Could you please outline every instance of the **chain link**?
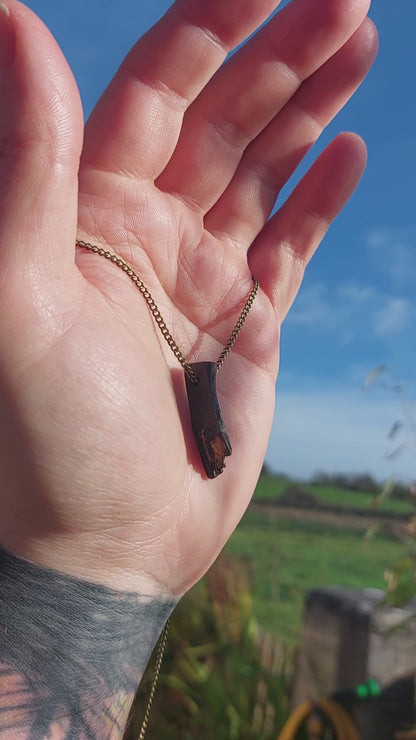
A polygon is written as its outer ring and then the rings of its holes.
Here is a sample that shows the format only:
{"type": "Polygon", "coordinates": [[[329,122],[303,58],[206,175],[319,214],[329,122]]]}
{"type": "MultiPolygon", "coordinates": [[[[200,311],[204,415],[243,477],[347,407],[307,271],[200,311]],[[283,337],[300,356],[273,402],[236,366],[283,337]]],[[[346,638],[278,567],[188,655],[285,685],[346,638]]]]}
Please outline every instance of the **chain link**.
{"type": "MultiPolygon", "coordinates": [[[[149,290],[131,266],[121,257],[101,247],[80,240],[76,240],[76,245],[81,248],[104,257],[112,262],[122,269],[133,282],[139,290],[144,298],[153,317],[162,335],[173,353],[193,383],[198,383],[198,379],[193,369],[174,340],[149,290]]],[[[258,291],[259,285],[258,281],[254,279],[254,283],[247,298],[243,309],[226,345],[224,347],[217,361],[217,372],[222,366],[230,353],[251,309],[258,291]]]]}
{"type": "Polygon", "coordinates": [[[146,707],[144,718],[141,727],[140,734],[137,740],[144,740],[147,731],[151,709],[160,673],[164,655],[166,647],[170,624],[170,621],[168,620],[162,632],[157,652],[154,670],[150,692],[146,707]]]}
{"type": "Polygon", "coordinates": [[[257,279],[254,279],[254,283],[247,298],[245,305],[235,326],[227,343],[223,349],[217,361],[217,373],[223,365],[226,359],[230,353],[251,309],[257,294],[259,287],[259,283],[257,279]]]}

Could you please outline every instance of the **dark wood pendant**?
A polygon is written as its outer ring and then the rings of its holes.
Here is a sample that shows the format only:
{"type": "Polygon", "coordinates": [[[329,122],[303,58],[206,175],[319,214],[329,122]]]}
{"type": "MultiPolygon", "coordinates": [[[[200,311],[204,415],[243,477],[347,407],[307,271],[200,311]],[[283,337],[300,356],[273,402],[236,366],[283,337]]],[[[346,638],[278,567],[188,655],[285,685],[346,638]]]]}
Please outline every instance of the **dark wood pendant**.
{"type": "Polygon", "coordinates": [[[221,474],[225,466],[225,457],[231,455],[232,449],[222,418],[216,391],[217,364],[210,362],[198,362],[190,365],[198,379],[198,383],[193,382],[185,373],[186,386],[192,427],[206,474],[210,478],[214,478],[221,474]]]}

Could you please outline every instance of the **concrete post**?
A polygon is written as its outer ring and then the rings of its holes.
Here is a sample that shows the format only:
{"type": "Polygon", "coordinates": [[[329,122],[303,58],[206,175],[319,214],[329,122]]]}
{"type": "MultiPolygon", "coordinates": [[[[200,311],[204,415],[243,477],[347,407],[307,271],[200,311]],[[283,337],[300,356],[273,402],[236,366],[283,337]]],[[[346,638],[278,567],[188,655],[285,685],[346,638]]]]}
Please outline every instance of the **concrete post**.
{"type": "MultiPolygon", "coordinates": [[[[303,626],[294,682],[293,705],[297,706],[304,699],[316,699],[342,688],[351,688],[371,677],[376,679],[384,686],[407,674],[416,672],[416,600],[402,609],[383,605],[384,592],[373,589],[356,590],[338,587],[312,590],[306,598],[303,626]]],[[[403,702],[388,699],[378,703],[374,702],[355,712],[362,740],[394,740],[394,732],[403,722],[413,720],[414,712],[408,689],[400,689],[403,702]]]]}

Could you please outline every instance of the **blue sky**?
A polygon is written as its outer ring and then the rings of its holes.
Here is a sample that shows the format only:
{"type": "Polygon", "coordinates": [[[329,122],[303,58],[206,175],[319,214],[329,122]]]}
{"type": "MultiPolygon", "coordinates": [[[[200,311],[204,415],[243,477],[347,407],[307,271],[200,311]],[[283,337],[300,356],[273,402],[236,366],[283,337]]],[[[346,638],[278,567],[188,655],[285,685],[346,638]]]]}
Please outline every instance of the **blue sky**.
{"type": "MultiPolygon", "coordinates": [[[[330,231],[308,270],[302,289],[285,325],[282,336],[281,371],[277,387],[277,407],[266,460],[272,468],[304,479],[318,470],[338,472],[370,472],[381,480],[393,474],[403,479],[416,479],[416,443],[391,460],[385,457],[395,444],[386,439],[393,422],[403,415],[397,395],[375,385],[365,393],[363,380],[372,369],[384,363],[403,384],[409,399],[416,399],[416,204],[414,179],[416,171],[416,118],[414,35],[416,24],[416,0],[403,0],[394,6],[390,0],[374,0],[370,14],[380,30],[380,53],[372,72],[353,100],[322,137],[306,162],[311,162],[334,135],[345,130],[357,131],[366,140],[369,152],[369,165],[357,192],[330,231]]],[[[86,116],[131,44],[170,6],[169,0],[117,0],[117,4],[98,0],[74,0],[70,3],[58,3],[54,0],[30,0],[27,4],[40,15],[53,32],[71,65],[81,91],[86,116]]],[[[402,430],[402,440],[409,436],[409,430],[402,430]]]]}

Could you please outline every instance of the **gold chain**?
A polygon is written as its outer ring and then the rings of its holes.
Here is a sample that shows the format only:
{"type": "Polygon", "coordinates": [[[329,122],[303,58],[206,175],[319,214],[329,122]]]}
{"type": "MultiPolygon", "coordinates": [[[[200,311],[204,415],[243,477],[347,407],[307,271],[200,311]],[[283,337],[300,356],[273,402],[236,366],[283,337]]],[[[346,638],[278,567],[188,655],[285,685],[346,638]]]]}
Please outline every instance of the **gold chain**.
{"type": "Polygon", "coordinates": [[[246,302],[227,343],[223,349],[217,361],[217,372],[223,365],[226,359],[230,353],[251,309],[258,291],[259,285],[258,280],[254,279],[254,283],[247,298],[246,302]]]}
{"type": "Polygon", "coordinates": [[[151,687],[150,693],[146,708],[144,717],[141,728],[140,734],[138,740],[144,740],[147,731],[151,709],[157,684],[166,647],[170,623],[169,619],[162,632],[156,657],[155,665],[151,687]]]}
{"type": "MultiPolygon", "coordinates": [[[[141,279],[130,265],[121,257],[101,247],[80,240],[76,240],[76,245],[81,248],[104,257],[114,263],[127,274],[142,294],[154,318],[156,323],[168,345],[188,376],[195,383],[199,382],[197,376],[173,338],[150,292],[141,279]]],[[[217,361],[217,371],[221,368],[230,352],[243,326],[253,304],[259,288],[258,280],[254,279],[253,285],[247,298],[243,309],[232,332],[217,361]]]]}

